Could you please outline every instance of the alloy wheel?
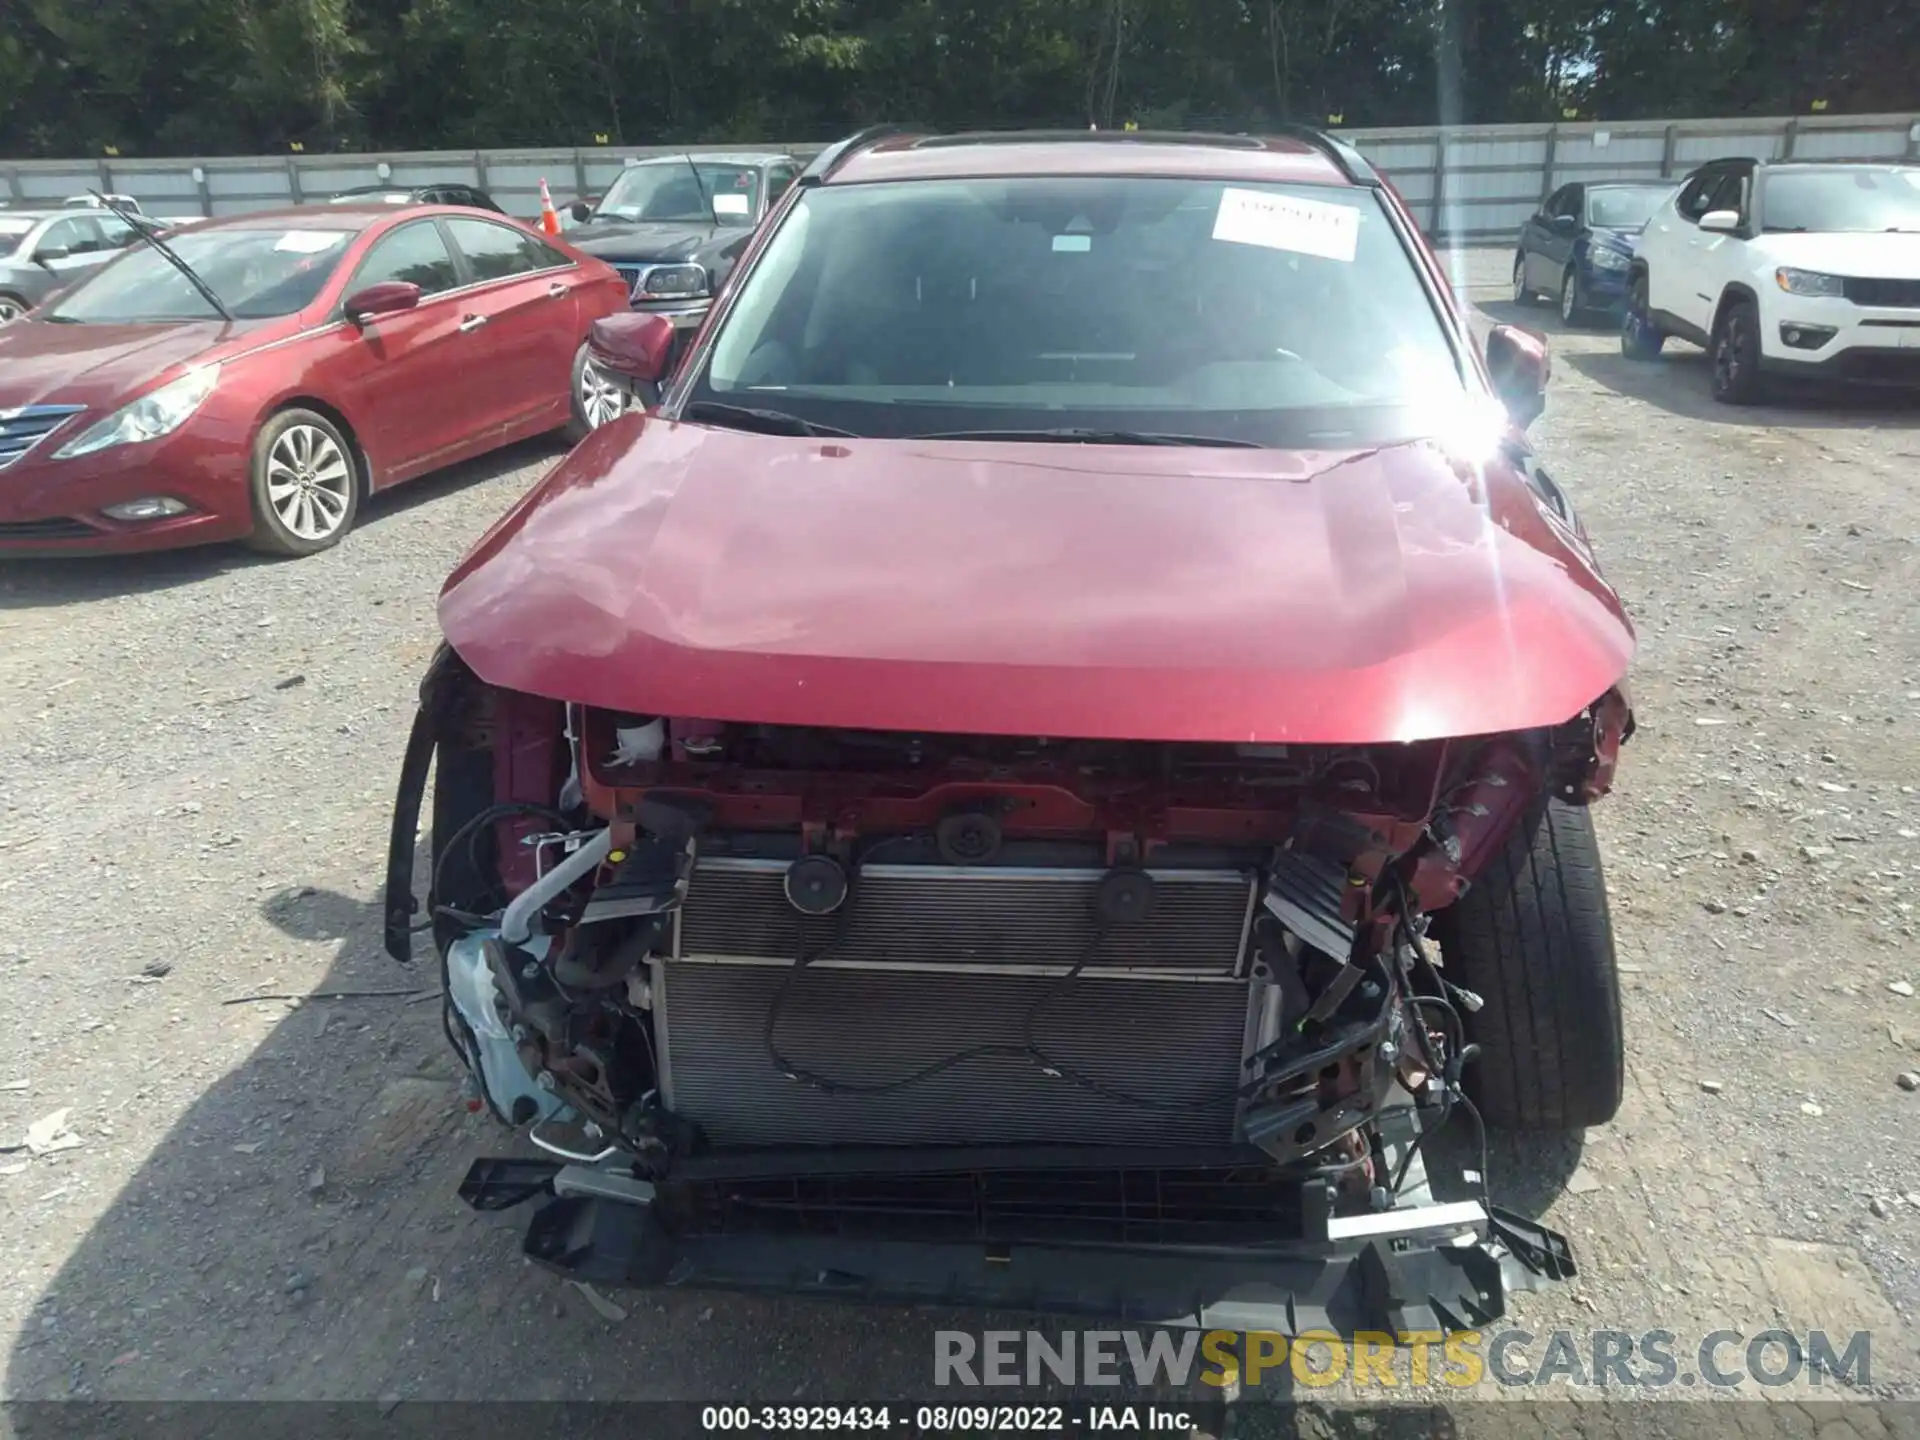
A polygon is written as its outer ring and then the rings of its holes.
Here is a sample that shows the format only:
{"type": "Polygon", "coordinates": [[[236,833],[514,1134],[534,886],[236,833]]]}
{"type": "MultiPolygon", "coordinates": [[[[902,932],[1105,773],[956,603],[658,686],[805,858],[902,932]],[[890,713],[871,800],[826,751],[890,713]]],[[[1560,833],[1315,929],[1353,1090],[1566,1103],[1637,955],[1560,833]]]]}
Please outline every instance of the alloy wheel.
{"type": "Polygon", "coordinates": [[[1525,304],[1530,298],[1530,292],[1525,282],[1525,262],[1523,257],[1515,260],[1512,279],[1512,299],[1515,304],[1525,304]]]}
{"type": "Polygon", "coordinates": [[[26,306],[10,297],[0,296],[0,325],[5,325],[23,316],[26,312],[26,306]]]}
{"type": "Polygon", "coordinates": [[[623,387],[588,359],[581,367],[579,387],[579,401],[582,414],[590,429],[597,429],[619,417],[627,409],[627,396],[623,387]]]}
{"type": "Polygon", "coordinates": [[[311,542],[326,539],[340,529],[347,516],[353,480],[352,468],[338,443],[325,432],[311,425],[291,425],[275,439],[267,459],[267,498],[281,524],[298,539],[311,542]]]}
{"type": "Polygon", "coordinates": [[[1573,271],[1569,269],[1563,280],[1560,299],[1560,313],[1562,321],[1569,325],[1573,324],[1579,314],[1578,295],[1578,281],[1573,271]]]}

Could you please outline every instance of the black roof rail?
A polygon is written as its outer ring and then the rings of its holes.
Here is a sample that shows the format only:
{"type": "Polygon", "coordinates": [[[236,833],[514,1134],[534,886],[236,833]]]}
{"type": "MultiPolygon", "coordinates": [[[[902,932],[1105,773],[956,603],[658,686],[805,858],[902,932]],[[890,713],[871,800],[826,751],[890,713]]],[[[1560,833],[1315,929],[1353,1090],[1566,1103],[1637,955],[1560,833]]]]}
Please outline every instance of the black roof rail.
{"type": "Polygon", "coordinates": [[[896,136],[925,133],[923,128],[899,123],[889,123],[870,126],[825,147],[807,164],[799,178],[800,184],[817,184],[830,175],[843,161],[859,151],[883,139],[896,136]]]}
{"type": "Polygon", "coordinates": [[[1308,126],[1282,124],[1258,133],[1238,133],[1187,131],[1099,130],[981,131],[929,137],[920,142],[929,148],[977,143],[1062,142],[1181,144],[1249,149],[1260,148],[1267,137],[1291,139],[1308,145],[1333,162],[1350,182],[1365,185],[1380,183],[1372,165],[1352,145],[1308,126]]]}
{"type": "Polygon", "coordinates": [[[956,147],[970,144],[1079,142],[1211,145],[1246,149],[1259,148],[1267,136],[1290,139],[1308,145],[1333,163],[1346,179],[1357,185],[1379,185],[1379,176],[1368,160],[1350,144],[1309,126],[1280,124],[1259,134],[1185,131],[1097,130],[1040,130],[976,131],[942,134],[929,133],[925,128],[896,124],[870,126],[818,152],[800,177],[802,183],[820,183],[855,153],[883,139],[904,135],[918,135],[920,144],[928,148],[956,147]]]}
{"type": "Polygon", "coordinates": [[[1297,140],[1318,150],[1333,162],[1352,183],[1375,186],[1381,182],[1377,171],[1358,149],[1342,139],[1310,126],[1282,122],[1269,132],[1279,137],[1297,140]]]}
{"type": "Polygon", "coordinates": [[[959,147],[978,144],[1130,143],[1177,144],[1255,149],[1261,148],[1261,141],[1253,136],[1191,131],[1147,131],[1056,129],[1011,129],[970,131],[928,136],[918,143],[928,149],[959,147]]]}

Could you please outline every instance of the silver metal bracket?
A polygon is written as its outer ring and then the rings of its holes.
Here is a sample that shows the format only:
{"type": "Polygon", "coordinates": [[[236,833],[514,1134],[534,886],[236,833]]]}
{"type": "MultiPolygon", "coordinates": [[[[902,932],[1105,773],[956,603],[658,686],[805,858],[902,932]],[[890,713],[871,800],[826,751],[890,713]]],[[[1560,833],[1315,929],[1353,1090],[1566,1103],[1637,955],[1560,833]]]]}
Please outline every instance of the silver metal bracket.
{"type": "Polygon", "coordinates": [[[571,1164],[561,1168],[553,1177],[552,1188],[556,1196],[586,1196],[642,1205],[652,1205],[657,1191],[652,1183],[616,1170],[571,1164]]]}

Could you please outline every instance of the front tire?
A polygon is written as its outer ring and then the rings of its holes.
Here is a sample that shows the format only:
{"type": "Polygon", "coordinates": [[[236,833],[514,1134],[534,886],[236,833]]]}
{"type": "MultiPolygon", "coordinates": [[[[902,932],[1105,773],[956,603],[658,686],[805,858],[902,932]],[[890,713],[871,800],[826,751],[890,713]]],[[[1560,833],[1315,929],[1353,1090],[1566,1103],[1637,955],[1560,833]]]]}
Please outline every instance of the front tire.
{"type": "Polygon", "coordinates": [[[1512,277],[1512,302],[1517,306],[1532,305],[1534,297],[1526,282],[1525,255],[1516,255],[1512,277]]]}
{"type": "Polygon", "coordinates": [[[247,543],[261,552],[290,557],[307,556],[332,547],[351,529],[357,515],[359,485],[352,445],[332,421],[317,412],[293,407],[273,415],[261,429],[253,445],[250,488],[255,528],[247,543]]]}
{"type": "Polygon", "coordinates": [[[1624,1088],[1624,1050],[1614,941],[1598,846],[1588,809],[1549,799],[1531,809],[1465,895],[1433,918],[1448,976],[1484,998],[1481,1011],[1461,1014],[1468,1040],[1482,1049],[1463,1077],[1467,1092],[1489,1125],[1512,1131],[1568,1131],[1607,1123],[1617,1112],[1624,1088]]]}
{"type": "Polygon", "coordinates": [[[0,292],[0,326],[4,326],[24,316],[31,308],[26,300],[16,295],[0,292]]]}
{"type": "Polygon", "coordinates": [[[618,377],[608,375],[592,362],[589,345],[583,343],[577,351],[572,370],[570,394],[570,418],[562,433],[569,444],[577,444],[589,434],[625,413],[631,404],[626,386],[618,377]]]}
{"type": "Polygon", "coordinates": [[[1562,322],[1569,327],[1578,327],[1585,323],[1588,311],[1581,294],[1577,272],[1573,266],[1569,266],[1564,274],[1559,299],[1559,311],[1562,322]]]}
{"type": "Polygon", "coordinates": [[[1659,356],[1667,338],[1650,317],[1648,280],[1644,272],[1632,278],[1622,318],[1621,351],[1626,358],[1637,361],[1651,361],[1659,356]]]}
{"type": "Polygon", "coordinates": [[[1759,323],[1756,308],[1749,300],[1735,300],[1723,307],[1710,338],[1709,355],[1711,391],[1716,400],[1734,405],[1752,405],[1764,398],[1764,380],[1760,369],[1761,353],[1759,323]]]}

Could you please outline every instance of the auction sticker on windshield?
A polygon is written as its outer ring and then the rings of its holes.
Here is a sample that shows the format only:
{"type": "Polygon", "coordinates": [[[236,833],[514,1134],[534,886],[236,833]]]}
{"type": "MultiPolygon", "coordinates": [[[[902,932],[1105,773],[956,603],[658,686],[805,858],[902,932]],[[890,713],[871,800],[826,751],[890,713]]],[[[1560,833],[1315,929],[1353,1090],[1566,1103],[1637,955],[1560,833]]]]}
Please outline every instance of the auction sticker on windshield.
{"type": "Polygon", "coordinates": [[[750,204],[748,196],[736,194],[721,193],[713,196],[712,205],[715,215],[745,216],[750,213],[750,204]]]}
{"type": "Polygon", "coordinates": [[[1351,263],[1356,257],[1360,212],[1352,207],[1296,197],[1227,187],[1223,191],[1212,234],[1216,240],[1261,246],[1351,263]]]}
{"type": "Polygon", "coordinates": [[[345,238],[345,232],[335,231],[291,231],[282,235],[274,244],[274,251],[298,254],[316,254],[332,248],[345,238]]]}

